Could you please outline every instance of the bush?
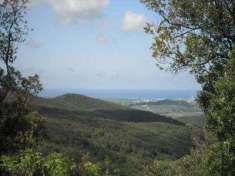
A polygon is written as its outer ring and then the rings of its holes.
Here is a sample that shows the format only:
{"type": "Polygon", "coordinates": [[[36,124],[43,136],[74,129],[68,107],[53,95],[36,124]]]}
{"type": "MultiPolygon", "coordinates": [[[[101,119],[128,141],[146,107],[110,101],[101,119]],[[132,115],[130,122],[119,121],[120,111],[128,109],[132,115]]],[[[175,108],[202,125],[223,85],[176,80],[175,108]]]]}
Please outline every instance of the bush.
{"type": "Polygon", "coordinates": [[[222,143],[218,142],[210,146],[205,146],[201,151],[197,150],[193,150],[190,155],[185,156],[175,161],[155,161],[150,165],[146,167],[145,172],[145,176],[173,176],[171,175],[178,176],[231,176],[235,175],[235,167],[234,169],[235,161],[235,156],[229,151],[231,147],[229,143],[222,143]]]}
{"type": "Polygon", "coordinates": [[[53,153],[48,156],[46,161],[44,165],[45,175],[50,176],[64,176],[71,175],[75,169],[76,167],[76,166],[71,160],[59,153],[53,153]]]}
{"type": "Polygon", "coordinates": [[[231,152],[231,150],[234,150],[234,146],[231,146],[231,143],[225,142],[221,143],[217,143],[211,146],[204,157],[205,167],[206,167],[205,174],[207,176],[213,175],[214,176],[231,176],[235,175],[235,157],[234,152],[231,152]]]}
{"type": "Polygon", "coordinates": [[[84,166],[84,170],[86,174],[86,176],[99,176],[100,174],[100,167],[96,164],[94,164],[89,161],[85,163],[84,166]]]}
{"type": "Polygon", "coordinates": [[[46,157],[44,157],[41,153],[37,152],[32,151],[34,150],[28,149],[30,150],[25,150],[23,153],[18,156],[1,156],[0,163],[0,168],[1,174],[5,174],[17,176],[63,176],[72,175],[75,169],[75,166],[73,162],[66,157],[61,154],[57,153],[53,153],[46,157]]]}
{"type": "Polygon", "coordinates": [[[3,153],[14,153],[27,148],[31,148],[36,145],[39,140],[43,137],[45,121],[42,117],[42,116],[35,112],[32,112],[27,115],[22,117],[6,118],[0,125],[0,152],[3,153]]]}

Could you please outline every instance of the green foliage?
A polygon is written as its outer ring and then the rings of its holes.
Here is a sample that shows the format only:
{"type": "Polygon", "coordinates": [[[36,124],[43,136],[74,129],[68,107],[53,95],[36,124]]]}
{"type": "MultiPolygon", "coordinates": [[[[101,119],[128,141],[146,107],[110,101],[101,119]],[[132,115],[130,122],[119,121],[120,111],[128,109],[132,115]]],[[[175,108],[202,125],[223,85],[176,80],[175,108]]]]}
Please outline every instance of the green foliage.
{"type": "Polygon", "coordinates": [[[173,164],[172,172],[176,174],[174,175],[181,176],[189,176],[187,175],[195,176],[199,176],[199,175],[203,176],[204,174],[203,158],[201,153],[198,151],[192,151],[191,154],[186,156],[182,158],[177,161],[176,160],[173,164]]]}
{"type": "Polygon", "coordinates": [[[42,118],[42,116],[35,112],[32,112],[27,115],[22,117],[8,118],[3,122],[2,123],[0,127],[0,149],[1,153],[9,153],[16,152],[16,151],[30,147],[36,146],[38,142],[40,142],[44,134],[45,124],[45,119],[42,118]]]}
{"type": "Polygon", "coordinates": [[[224,79],[220,80],[214,82],[214,86],[215,90],[213,92],[209,92],[205,91],[201,93],[199,97],[199,101],[204,108],[204,110],[207,116],[207,128],[215,133],[221,141],[225,141],[227,140],[235,142],[234,140],[235,138],[234,133],[235,135],[235,114],[234,116],[235,108],[235,76],[234,72],[235,68],[235,47],[230,57],[230,60],[226,68],[226,72],[224,74],[224,79]]]}
{"type": "Polygon", "coordinates": [[[173,70],[178,71],[183,68],[187,68],[196,75],[198,81],[202,86],[203,89],[198,98],[202,109],[206,114],[208,127],[216,132],[220,140],[224,141],[230,138],[234,138],[234,136],[227,136],[229,135],[234,134],[234,103],[235,92],[234,87],[234,59],[234,47],[233,43],[235,40],[234,31],[235,33],[235,26],[233,22],[235,18],[235,4],[231,1],[226,0],[220,1],[215,1],[211,0],[207,1],[202,0],[196,1],[177,0],[175,1],[151,0],[141,0],[149,8],[156,12],[162,17],[159,26],[155,27],[150,24],[146,27],[146,31],[154,35],[154,43],[152,47],[154,56],[166,60],[171,59],[169,63],[168,63],[173,70]]]}
{"type": "Polygon", "coordinates": [[[45,169],[45,175],[52,176],[59,176],[72,175],[73,171],[74,169],[75,171],[76,166],[72,161],[63,155],[59,153],[51,153],[47,158],[47,160],[44,165],[45,169]]]}
{"type": "Polygon", "coordinates": [[[46,143],[42,150],[46,152],[57,151],[68,154],[68,156],[73,157],[75,161],[80,162],[80,158],[86,153],[90,154],[91,160],[87,161],[95,161],[99,162],[101,175],[123,176],[142,175],[143,165],[150,162],[153,158],[168,158],[175,159],[189,153],[192,146],[191,129],[187,127],[182,123],[172,119],[152,113],[138,110],[129,109],[115,104],[103,101],[78,95],[72,95],[68,94],[54,98],[35,98],[32,103],[37,110],[47,118],[46,130],[47,136],[46,143]]]}
{"type": "Polygon", "coordinates": [[[235,173],[235,167],[234,169],[235,161],[235,156],[234,151],[232,152],[231,150],[234,150],[234,146],[232,146],[232,143],[225,142],[223,143],[217,143],[211,146],[208,150],[207,155],[206,153],[204,157],[205,167],[205,175],[208,176],[212,175],[219,176],[233,176],[235,173]]]}
{"type": "MultiPolygon", "coordinates": [[[[3,62],[6,67],[7,72],[8,76],[6,80],[3,83],[7,86],[11,87],[13,82],[6,82],[10,80],[9,73],[13,71],[13,67],[10,65],[16,60],[17,54],[18,44],[23,42],[24,41],[24,37],[28,30],[27,22],[24,18],[27,6],[27,0],[13,0],[15,1],[8,0],[4,0],[0,2],[0,56],[0,61],[3,62]]],[[[2,67],[1,70],[2,72],[2,67]]]]}
{"type": "MultiPolygon", "coordinates": [[[[131,176],[132,175],[142,175],[143,165],[150,162],[152,159],[157,158],[166,159],[164,158],[175,159],[181,157],[190,152],[190,149],[193,145],[191,134],[191,129],[185,126],[159,122],[149,123],[121,122],[112,120],[106,120],[99,118],[89,118],[89,116],[83,116],[79,114],[71,116],[71,115],[60,113],[55,113],[49,112],[44,114],[47,119],[46,130],[47,137],[45,146],[42,146],[42,150],[46,152],[57,151],[64,153],[73,158],[79,163],[81,158],[85,153],[89,153],[91,158],[87,161],[99,161],[102,175],[108,174],[113,175],[131,176]]],[[[90,111],[90,116],[93,114],[90,111]]]]}
{"type": "Polygon", "coordinates": [[[114,103],[108,102],[98,99],[85,96],[77,94],[66,94],[64,95],[52,98],[48,98],[48,99],[37,97],[33,99],[32,103],[37,107],[42,107],[57,108],[65,110],[74,111],[90,110],[90,111],[94,110],[111,109],[109,110],[122,109],[127,109],[124,107],[114,103]]]}
{"type": "Polygon", "coordinates": [[[119,121],[140,122],[163,122],[180,125],[184,125],[185,124],[176,120],[162,116],[158,114],[149,112],[126,108],[126,107],[116,104],[84,96],[77,94],[68,94],[53,98],[39,98],[37,97],[33,99],[32,103],[35,109],[39,111],[41,114],[45,115],[49,114],[54,115],[62,115],[66,114],[68,116],[82,116],[88,118],[93,118],[110,119],[119,121]]]}
{"type": "Polygon", "coordinates": [[[92,163],[90,160],[90,157],[88,155],[84,155],[79,163],[79,173],[83,176],[118,176],[120,175],[120,170],[118,168],[114,168],[112,164],[113,161],[112,161],[110,157],[106,156],[103,162],[96,163],[92,163]]]}
{"type": "Polygon", "coordinates": [[[235,68],[235,47],[230,55],[230,59],[226,67],[226,71],[223,76],[223,79],[214,82],[214,92],[204,91],[199,95],[199,101],[204,108],[205,113],[207,117],[207,129],[211,131],[216,134],[221,144],[211,149],[210,154],[212,155],[208,155],[209,160],[216,161],[218,162],[208,162],[208,167],[211,168],[212,172],[219,170],[217,175],[231,175],[235,172],[232,166],[235,164],[235,158],[234,160],[235,152],[234,148],[235,144],[235,114],[234,116],[235,108],[235,76],[234,72],[235,68]]]}
{"type": "Polygon", "coordinates": [[[85,176],[99,176],[100,174],[100,167],[96,164],[94,164],[89,161],[85,163],[84,164],[84,170],[86,174],[83,175],[85,176]]]}
{"type": "Polygon", "coordinates": [[[113,167],[113,163],[112,158],[106,155],[103,163],[103,168],[102,166],[103,170],[103,175],[106,176],[120,176],[120,169],[114,166],[113,167]]]}
{"type": "Polygon", "coordinates": [[[44,158],[41,153],[35,152],[31,150],[26,150],[18,156],[6,156],[1,154],[11,153],[17,153],[23,149],[35,146],[42,135],[44,125],[44,121],[38,113],[32,113],[29,105],[31,97],[37,95],[42,90],[42,86],[39,80],[39,76],[37,75],[27,77],[23,77],[20,71],[18,71],[14,68],[13,64],[17,58],[17,50],[20,43],[24,41],[24,37],[28,30],[27,21],[25,20],[25,16],[27,9],[27,0],[4,0],[0,2],[0,60],[1,64],[0,71],[0,137],[1,171],[7,174],[23,176],[43,175],[47,176],[59,176],[70,175],[73,165],[67,158],[60,154],[54,153],[50,154],[47,158],[44,158]]]}
{"type": "MultiPolygon", "coordinates": [[[[234,21],[235,17],[235,5],[234,1],[226,0],[217,0],[219,1],[210,0],[206,1],[202,0],[193,1],[179,0],[171,0],[167,1],[161,0],[141,0],[149,8],[155,11],[161,17],[161,21],[157,27],[151,24],[147,24],[146,31],[154,36],[154,42],[152,46],[153,56],[161,60],[170,65],[171,70],[178,71],[185,68],[189,70],[196,75],[197,80],[202,86],[202,90],[198,97],[198,101],[203,111],[205,112],[207,129],[217,135],[220,142],[217,147],[212,146],[207,148],[209,155],[204,154],[203,157],[207,162],[204,174],[211,175],[234,175],[234,169],[230,166],[234,164],[234,158],[235,152],[234,148],[235,130],[235,78],[234,74],[235,66],[235,25],[234,21]]],[[[185,162],[181,160],[182,165],[185,162]]]]}
{"type": "Polygon", "coordinates": [[[171,161],[167,161],[155,160],[150,165],[146,166],[144,175],[147,176],[171,176],[173,171],[172,172],[172,167],[170,163],[171,163],[171,161]]]}
{"type": "MultiPolygon", "coordinates": [[[[211,0],[206,1],[202,0],[195,0],[191,1],[185,0],[171,0],[167,1],[163,0],[139,0],[142,2],[150,9],[157,13],[161,20],[158,26],[152,24],[148,24],[145,29],[149,33],[153,36],[154,41],[152,47],[154,57],[164,62],[158,62],[162,68],[168,65],[175,71],[185,68],[188,68],[199,77],[204,76],[209,72],[209,76],[213,70],[223,70],[223,64],[225,64],[232,46],[232,41],[234,41],[234,25],[233,21],[235,17],[234,14],[234,5],[233,1],[225,0],[221,0],[217,1],[211,0]]],[[[215,73],[214,77],[220,76],[215,73]]]]}
{"type": "Polygon", "coordinates": [[[23,149],[32,145],[35,136],[39,134],[39,128],[41,125],[40,118],[34,118],[30,119],[26,117],[31,111],[29,105],[30,98],[38,93],[42,90],[42,86],[40,83],[38,75],[31,76],[27,77],[23,77],[21,73],[15,69],[13,65],[17,57],[17,50],[20,43],[24,41],[24,37],[27,32],[28,28],[27,23],[24,19],[27,8],[27,0],[16,0],[12,1],[8,0],[3,0],[0,4],[0,64],[1,62],[0,71],[0,154],[7,152],[15,152],[20,149],[23,149]]]}
{"type": "Polygon", "coordinates": [[[24,176],[35,176],[33,175],[42,176],[59,176],[72,175],[76,167],[72,161],[71,161],[66,157],[61,154],[57,153],[53,153],[46,157],[44,157],[41,153],[37,152],[35,152],[32,150],[26,150],[18,156],[2,156],[0,162],[0,166],[1,172],[6,174],[7,173],[11,175],[24,176]]]}
{"type": "Polygon", "coordinates": [[[235,155],[229,152],[229,148],[228,144],[222,143],[216,143],[210,146],[205,146],[200,150],[193,150],[190,155],[187,155],[175,161],[163,161],[155,160],[152,164],[147,166],[145,170],[145,175],[148,176],[173,176],[171,175],[180,176],[213,176],[230,176],[234,175],[235,171],[234,167],[235,161],[235,155]]]}
{"type": "MultiPolygon", "coordinates": [[[[13,64],[17,58],[17,54],[18,48],[20,43],[24,42],[24,38],[27,33],[28,29],[27,22],[25,19],[25,15],[27,10],[27,6],[28,0],[13,0],[15,1],[7,0],[3,0],[0,4],[0,49],[0,60],[1,64],[0,71],[0,102],[3,107],[3,103],[10,99],[8,98],[10,97],[12,101],[12,96],[16,98],[17,107],[13,107],[19,111],[19,106],[24,109],[24,107],[28,99],[30,94],[37,94],[42,89],[42,85],[40,84],[38,75],[30,76],[27,78],[21,75],[20,71],[16,70],[13,64]]],[[[1,112],[1,115],[5,115],[6,112],[1,112]]]]}
{"type": "Polygon", "coordinates": [[[95,161],[99,163],[101,175],[124,176],[139,175],[143,175],[143,165],[156,158],[161,159],[167,158],[170,159],[176,159],[190,152],[190,148],[193,146],[192,133],[192,129],[177,121],[155,114],[142,111],[130,110],[120,107],[116,104],[116,110],[113,109],[112,103],[102,102],[108,105],[100,112],[99,100],[87,98],[82,98],[78,95],[73,95],[73,101],[65,96],[47,99],[41,98],[38,100],[33,100],[34,107],[47,119],[46,128],[46,139],[45,144],[40,149],[47,153],[54,151],[65,153],[70,157],[74,158],[76,162],[80,163],[80,160],[84,153],[89,153],[91,159],[86,161],[95,161]],[[80,102],[81,105],[84,99],[86,106],[82,110],[76,109],[72,102],[80,102]],[[155,119],[153,122],[147,118],[155,119]],[[86,103],[92,101],[92,105],[86,103]],[[145,122],[135,122],[141,120],[145,122]],[[72,111],[69,107],[73,107],[72,111]]]}
{"type": "Polygon", "coordinates": [[[159,100],[147,102],[146,101],[138,102],[134,101],[136,100],[127,100],[127,106],[131,108],[147,111],[153,112],[164,116],[170,117],[186,124],[191,125],[198,127],[203,127],[205,123],[204,124],[205,119],[204,115],[198,104],[195,102],[188,102],[184,100],[159,100]]]}
{"type": "Polygon", "coordinates": [[[2,156],[1,159],[1,169],[2,173],[8,173],[14,175],[19,175],[31,176],[37,173],[39,174],[40,172],[40,168],[42,167],[43,163],[43,158],[41,154],[35,152],[35,153],[31,150],[27,150],[18,156],[2,156]]]}
{"type": "Polygon", "coordinates": [[[147,166],[145,172],[145,176],[173,176],[171,175],[178,176],[190,176],[204,176],[204,173],[202,159],[202,155],[200,152],[196,151],[192,151],[190,155],[187,155],[175,161],[166,161],[168,160],[163,161],[159,160],[155,160],[152,164],[147,166]]]}

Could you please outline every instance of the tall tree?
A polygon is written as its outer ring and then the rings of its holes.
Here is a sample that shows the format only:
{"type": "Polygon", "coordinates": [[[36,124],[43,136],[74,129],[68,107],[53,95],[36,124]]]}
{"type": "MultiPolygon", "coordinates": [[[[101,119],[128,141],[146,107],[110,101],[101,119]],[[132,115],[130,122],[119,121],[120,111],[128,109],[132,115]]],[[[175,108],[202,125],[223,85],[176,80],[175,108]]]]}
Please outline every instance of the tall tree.
{"type": "MultiPolygon", "coordinates": [[[[197,80],[202,86],[202,90],[198,96],[198,101],[202,109],[205,113],[207,121],[206,125],[208,130],[213,131],[221,142],[221,150],[227,150],[220,153],[228,153],[230,164],[227,165],[227,172],[223,165],[221,175],[230,175],[235,169],[230,169],[235,161],[235,147],[234,143],[235,135],[235,116],[234,118],[235,106],[234,101],[235,97],[234,82],[235,84],[234,75],[235,25],[235,0],[145,0],[141,0],[147,7],[157,13],[160,19],[160,24],[156,25],[148,23],[145,30],[152,35],[154,41],[152,45],[153,56],[160,68],[177,72],[183,69],[187,69],[194,74],[197,80]]],[[[225,165],[227,163],[221,162],[225,165]]]]}
{"type": "Polygon", "coordinates": [[[6,145],[5,149],[10,147],[7,145],[15,143],[11,140],[7,143],[7,140],[15,137],[20,134],[25,134],[27,124],[21,124],[27,121],[21,119],[30,112],[29,105],[28,107],[29,98],[37,93],[42,90],[42,86],[40,83],[38,75],[35,75],[27,77],[23,77],[20,71],[16,70],[13,64],[17,58],[17,53],[19,44],[25,41],[24,38],[28,31],[27,21],[25,20],[25,16],[27,9],[28,0],[4,0],[0,2],[0,134],[0,153],[6,145]]]}
{"type": "Polygon", "coordinates": [[[154,42],[152,46],[153,56],[159,60],[165,61],[159,66],[164,66],[164,64],[169,64],[171,69],[175,71],[186,68],[189,69],[199,77],[212,71],[216,67],[223,67],[227,60],[232,49],[232,45],[235,40],[235,1],[231,0],[194,0],[190,1],[184,0],[140,0],[149,8],[158,13],[161,20],[158,26],[154,26],[153,24],[147,24],[146,31],[154,36],[154,42]]]}
{"type": "Polygon", "coordinates": [[[24,0],[4,0],[0,5],[0,58],[1,64],[3,64],[4,65],[0,67],[1,78],[1,82],[0,102],[4,101],[11,89],[15,88],[14,81],[15,70],[12,65],[15,60],[16,60],[17,56],[17,51],[18,43],[22,42],[24,40],[23,36],[24,36],[27,30],[26,25],[26,20],[25,22],[24,17],[26,6],[26,1],[24,0]]]}

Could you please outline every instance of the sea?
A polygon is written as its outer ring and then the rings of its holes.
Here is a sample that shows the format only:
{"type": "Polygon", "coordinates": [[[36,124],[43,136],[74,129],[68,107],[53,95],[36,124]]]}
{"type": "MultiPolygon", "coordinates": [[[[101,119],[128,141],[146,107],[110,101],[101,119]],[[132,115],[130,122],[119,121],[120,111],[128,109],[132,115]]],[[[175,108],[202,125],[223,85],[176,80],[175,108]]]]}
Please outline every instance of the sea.
{"type": "Polygon", "coordinates": [[[183,100],[195,100],[196,97],[200,90],[120,90],[100,89],[70,89],[72,90],[64,89],[45,89],[40,95],[40,96],[45,97],[54,97],[62,95],[69,93],[75,94],[79,94],[91,97],[102,99],[121,99],[140,100],[160,100],[164,99],[183,100]]]}

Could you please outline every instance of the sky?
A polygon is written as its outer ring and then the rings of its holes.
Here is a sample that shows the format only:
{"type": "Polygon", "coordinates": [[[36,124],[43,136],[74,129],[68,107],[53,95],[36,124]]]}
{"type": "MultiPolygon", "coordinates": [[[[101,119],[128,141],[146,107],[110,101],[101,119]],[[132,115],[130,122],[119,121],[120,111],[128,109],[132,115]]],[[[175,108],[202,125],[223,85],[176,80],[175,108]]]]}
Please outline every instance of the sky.
{"type": "Polygon", "coordinates": [[[35,73],[39,75],[45,89],[126,89],[145,90],[149,89],[153,90],[198,90],[199,86],[194,79],[194,77],[187,72],[182,72],[178,74],[174,74],[160,70],[156,66],[155,61],[151,56],[151,49],[152,37],[145,33],[143,28],[147,21],[153,22],[157,24],[160,18],[154,13],[150,11],[142,4],[137,0],[33,0],[30,5],[30,9],[27,15],[29,26],[34,30],[29,32],[26,42],[20,47],[18,59],[16,65],[24,74],[29,75],[35,73]]]}

